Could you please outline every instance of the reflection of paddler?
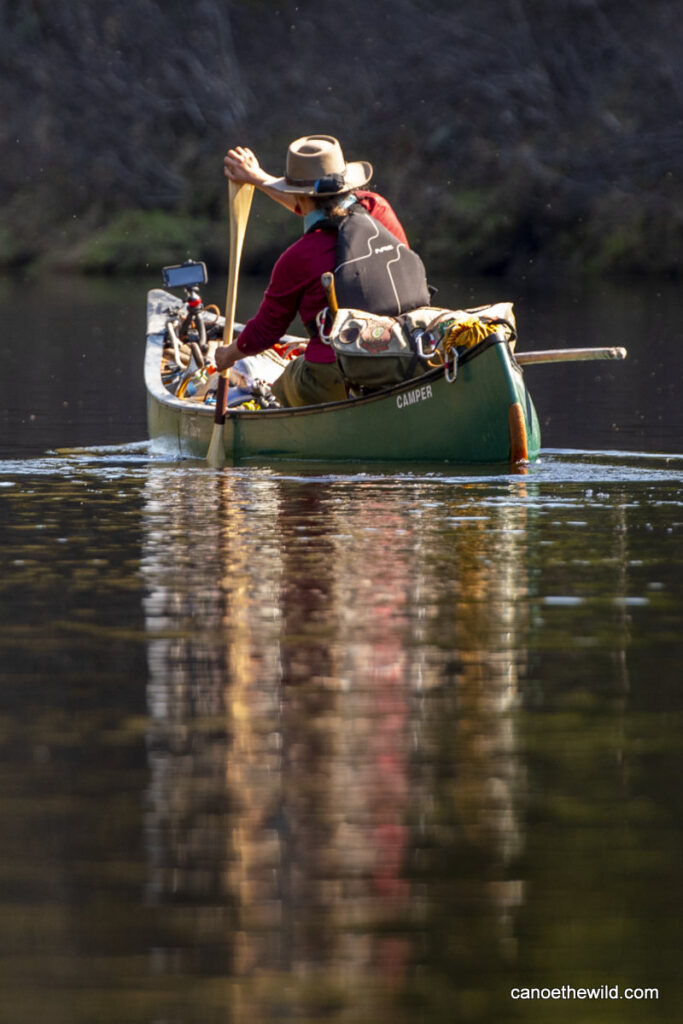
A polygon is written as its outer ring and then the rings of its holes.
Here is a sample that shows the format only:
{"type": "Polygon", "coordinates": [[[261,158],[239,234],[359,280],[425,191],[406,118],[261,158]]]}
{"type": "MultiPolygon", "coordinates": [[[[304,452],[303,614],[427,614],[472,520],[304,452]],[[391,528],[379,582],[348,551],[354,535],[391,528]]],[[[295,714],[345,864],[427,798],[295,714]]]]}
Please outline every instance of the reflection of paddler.
{"type": "Polygon", "coordinates": [[[225,157],[225,174],[232,182],[252,185],[303,218],[304,235],[284,252],[276,262],[260,308],[235,341],[216,350],[217,368],[225,370],[241,357],[262,352],[278,342],[299,314],[311,338],[304,354],[291,361],[272,389],[282,405],[297,406],[344,399],[347,391],[332,348],[322,341],[316,321],[318,314],[333,300],[330,286],[326,295],[320,276],[332,273],[340,304],[376,313],[393,312],[384,308],[389,280],[401,307],[396,312],[429,303],[429,295],[424,277],[414,272],[418,257],[411,252],[404,230],[389,203],[379,194],[363,189],[372,176],[372,166],[364,161],[346,163],[338,140],[327,135],[311,135],[295,140],[288,149],[285,176],[279,178],[265,172],[252,151],[241,146],[230,150],[225,157]],[[361,254],[340,261],[339,235],[353,247],[360,238],[361,254]],[[394,264],[390,277],[382,271],[391,256],[394,264]],[[412,269],[404,282],[402,266],[412,269]],[[377,237],[383,244],[367,244],[377,237]]]}
{"type": "Polygon", "coordinates": [[[330,764],[334,759],[338,718],[336,648],[330,643],[326,623],[334,621],[335,543],[329,512],[317,489],[280,482],[269,535],[277,540],[277,554],[270,559],[268,589],[276,614],[277,639],[272,634],[267,643],[254,621],[254,609],[247,598],[232,648],[245,647],[247,659],[231,659],[233,674],[230,692],[234,738],[227,764],[227,781],[235,802],[232,831],[235,852],[228,869],[240,924],[235,963],[236,975],[291,970],[306,963],[335,957],[335,900],[330,898],[330,886],[337,869],[334,857],[334,801],[330,789],[330,764]],[[266,651],[275,655],[278,664],[255,671],[266,651]]]}
{"type": "Polygon", "coordinates": [[[235,848],[229,874],[240,922],[235,965],[237,975],[287,970],[291,976],[322,967],[333,984],[351,973],[356,987],[380,971],[401,974],[410,958],[411,940],[404,936],[368,936],[367,930],[407,912],[411,884],[404,875],[410,844],[409,779],[412,662],[405,649],[405,603],[412,570],[393,542],[397,525],[385,503],[340,511],[325,489],[284,481],[278,485],[278,518],[269,535],[277,540],[278,643],[267,646],[279,650],[279,700],[277,722],[262,710],[267,679],[253,672],[254,657],[264,642],[255,632],[253,610],[240,622],[252,651],[252,666],[240,661],[246,675],[232,680],[232,696],[240,695],[240,718],[234,724],[226,777],[235,802],[230,831],[235,848]],[[338,538],[373,528],[379,506],[390,531],[373,546],[369,567],[359,565],[359,552],[338,538]],[[354,593],[363,615],[354,613],[354,593]],[[380,564],[388,577],[378,580],[380,564]]]}

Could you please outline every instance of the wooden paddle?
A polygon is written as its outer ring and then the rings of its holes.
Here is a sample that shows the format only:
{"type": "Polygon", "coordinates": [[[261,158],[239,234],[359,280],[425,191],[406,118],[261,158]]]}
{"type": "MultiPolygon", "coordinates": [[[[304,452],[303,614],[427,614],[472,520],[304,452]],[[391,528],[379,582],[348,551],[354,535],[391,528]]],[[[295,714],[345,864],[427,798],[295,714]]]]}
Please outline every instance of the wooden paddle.
{"type": "MultiPolygon", "coordinates": [[[[234,328],[239,267],[246,228],[255,186],[229,181],[229,215],[230,219],[229,270],[225,307],[225,322],[223,336],[223,345],[229,345],[232,341],[234,328]]],[[[221,372],[218,384],[213,431],[206,459],[211,466],[218,468],[225,463],[225,455],[223,437],[223,427],[225,422],[228,396],[228,382],[229,370],[221,372]]]]}
{"type": "Polygon", "coordinates": [[[521,365],[540,363],[601,360],[620,360],[626,358],[627,350],[622,347],[599,347],[597,348],[548,350],[532,352],[514,353],[514,360],[521,365]]]}

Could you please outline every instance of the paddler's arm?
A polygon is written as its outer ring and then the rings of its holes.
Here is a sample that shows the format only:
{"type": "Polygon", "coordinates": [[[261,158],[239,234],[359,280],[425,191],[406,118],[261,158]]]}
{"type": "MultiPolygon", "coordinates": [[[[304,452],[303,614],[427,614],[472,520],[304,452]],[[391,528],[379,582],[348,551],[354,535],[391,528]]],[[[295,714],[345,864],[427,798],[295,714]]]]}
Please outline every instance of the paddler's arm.
{"type": "Polygon", "coordinates": [[[279,179],[262,169],[253,151],[245,147],[238,146],[229,150],[224,158],[224,174],[228,179],[240,184],[250,184],[257,188],[272,199],[293,212],[297,212],[298,196],[269,188],[270,183],[279,179]]]}
{"type": "MultiPolygon", "coordinates": [[[[308,260],[302,260],[299,253],[300,247],[304,241],[303,237],[282,253],[275,264],[270,279],[257,313],[247,321],[239,335],[230,345],[217,347],[214,356],[218,370],[229,369],[236,361],[246,356],[258,354],[276,344],[287,331],[298,312],[302,293],[310,282],[311,274],[308,260]]],[[[320,274],[315,273],[316,287],[320,288],[320,306],[324,305],[324,293],[319,282],[320,274]]]]}

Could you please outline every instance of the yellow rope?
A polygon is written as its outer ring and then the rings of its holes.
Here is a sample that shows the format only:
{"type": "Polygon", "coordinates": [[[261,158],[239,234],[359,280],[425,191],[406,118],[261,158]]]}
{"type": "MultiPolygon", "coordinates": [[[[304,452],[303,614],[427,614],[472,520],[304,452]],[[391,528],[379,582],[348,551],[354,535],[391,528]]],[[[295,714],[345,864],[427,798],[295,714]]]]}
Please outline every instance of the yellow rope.
{"type": "Polygon", "coordinates": [[[497,330],[497,325],[483,322],[479,319],[472,318],[465,320],[459,321],[450,326],[444,335],[442,341],[444,356],[447,357],[451,349],[468,349],[478,344],[486,337],[497,330]]]}

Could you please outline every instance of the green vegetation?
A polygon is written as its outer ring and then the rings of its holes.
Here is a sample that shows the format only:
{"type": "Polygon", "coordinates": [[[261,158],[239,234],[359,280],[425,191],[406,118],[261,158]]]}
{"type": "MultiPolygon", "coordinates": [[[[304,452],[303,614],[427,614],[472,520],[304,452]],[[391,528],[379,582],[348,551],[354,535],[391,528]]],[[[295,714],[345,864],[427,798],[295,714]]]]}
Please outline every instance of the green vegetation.
{"type": "MultiPolygon", "coordinates": [[[[456,6],[433,0],[396,0],[391,5],[261,0],[206,0],[199,8],[176,0],[104,0],[96,5],[26,0],[20,5],[0,0],[0,79],[3,89],[0,267],[36,264],[96,271],[133,270],[199,252],[210,263],[224,261],[226,212],[221,156],[230,143],[251,145],[269,170],[280,172],[290,138],[317,131],[338,135],[349,158],[367,158],[375,164],[375,185],[394,205],[429,265],[444,271],[505,272],[521,265],[589,272],[679,273],[683,214],[683,24],[668,0],[492,0],[464,0],[456,6]]],[[[256,201],[244,269],[265,269],[292,234],[280,212],[256,201]]]]}
{"type": "Polygon", "coordinates": [[[57,255],[57,265],[93,273],[115,271],[130,272],[141,268],[155,270],[161,265],[178,262],[194,256],[196,252],[205,251],[213,233],[213,227],[205,217],[195,217],[158,210],[147,211],[133,210],[115,213],[105,225],[90,232],[81,240],[57,255]]]}

